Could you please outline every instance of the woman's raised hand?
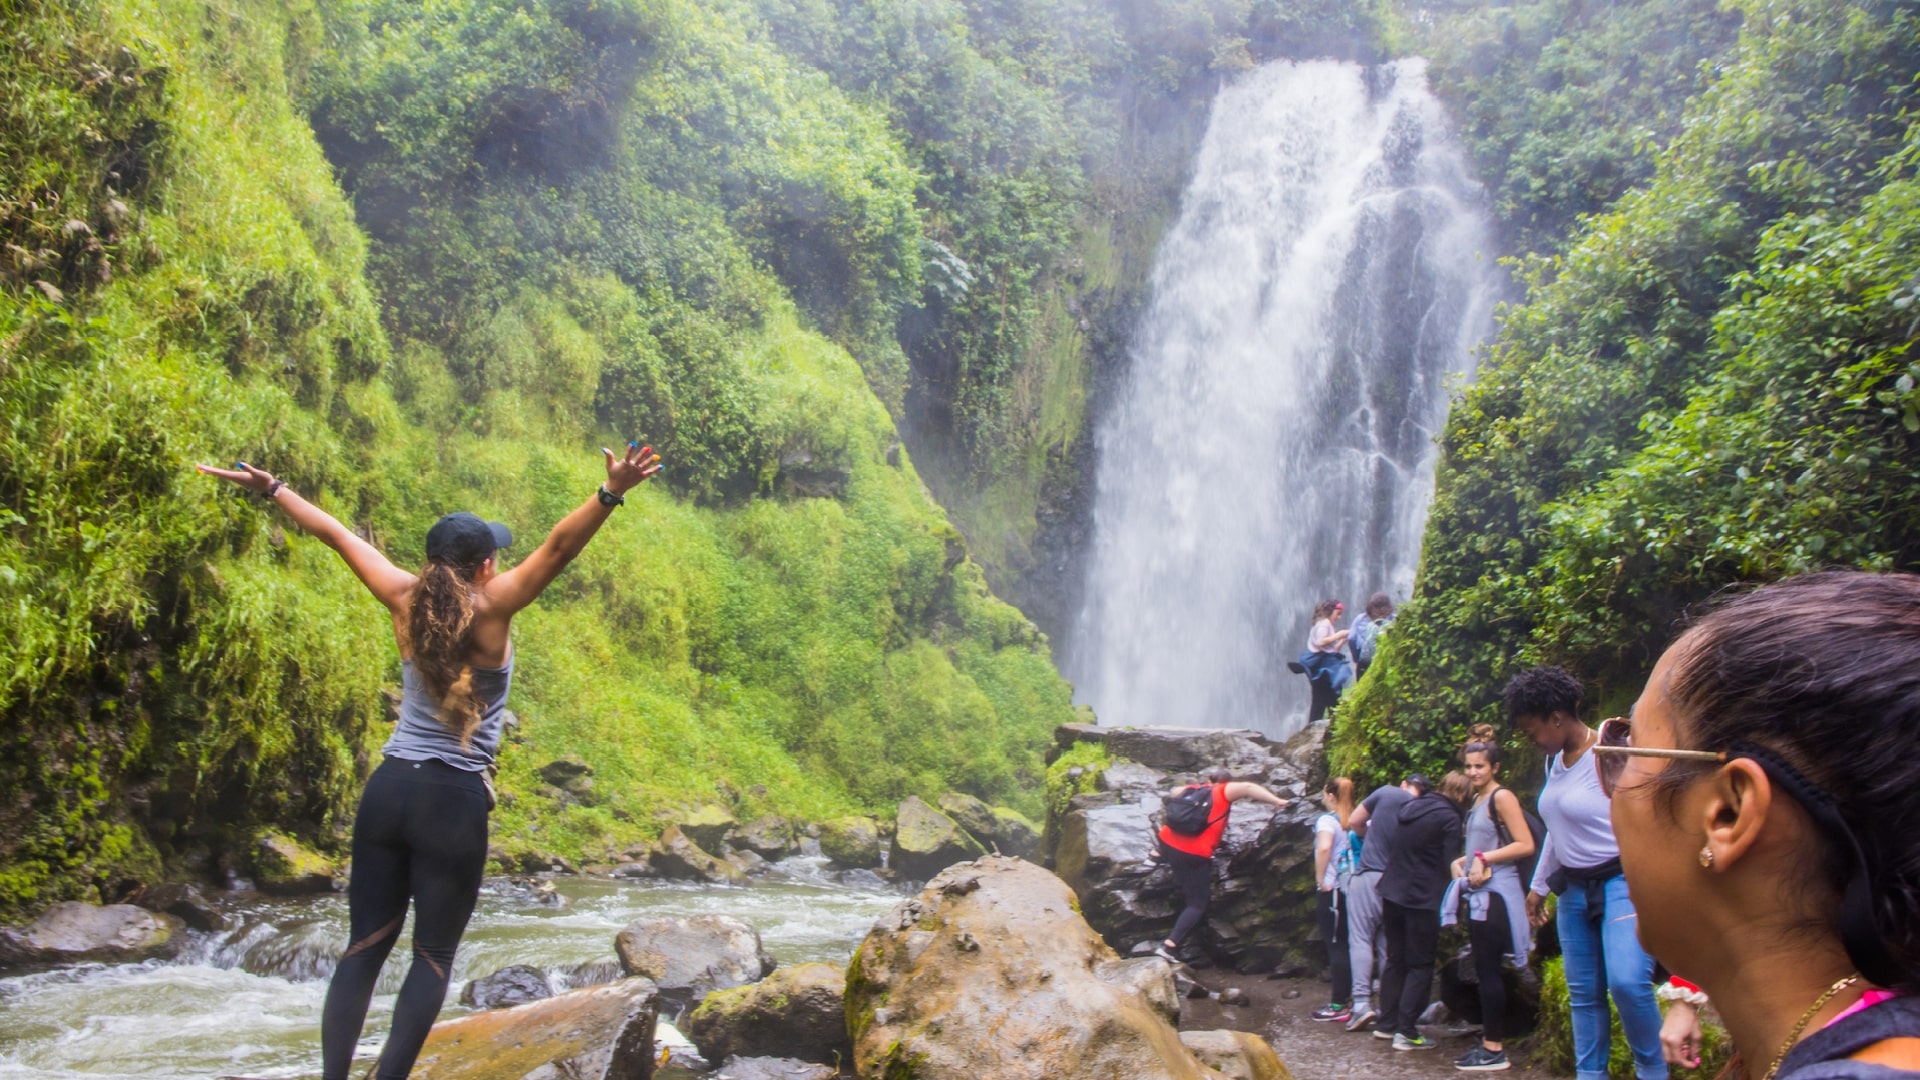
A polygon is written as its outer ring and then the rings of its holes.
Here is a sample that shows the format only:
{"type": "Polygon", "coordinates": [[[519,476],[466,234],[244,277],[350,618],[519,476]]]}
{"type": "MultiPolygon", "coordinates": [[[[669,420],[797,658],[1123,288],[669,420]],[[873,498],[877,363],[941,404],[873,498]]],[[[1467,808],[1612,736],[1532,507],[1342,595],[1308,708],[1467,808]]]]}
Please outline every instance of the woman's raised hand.
{"type": "Polygon", "coordinates": [[[243,462],[236,462],[236,469],[223,469],[202,465],[195,466],[201,473],[227,480],[255,494],[266,494],[275,482],[275,478],[272,474],[243,462]]]}
{"type": "Polygon", "coordinates": [[[626,453],[618,457],[608,448],[602,448],[607,464],[607,489],[615,495],[621,495],[642,483],[660,471],[660,458],[650,446],[640,446],[630,440],[626,453]]]}

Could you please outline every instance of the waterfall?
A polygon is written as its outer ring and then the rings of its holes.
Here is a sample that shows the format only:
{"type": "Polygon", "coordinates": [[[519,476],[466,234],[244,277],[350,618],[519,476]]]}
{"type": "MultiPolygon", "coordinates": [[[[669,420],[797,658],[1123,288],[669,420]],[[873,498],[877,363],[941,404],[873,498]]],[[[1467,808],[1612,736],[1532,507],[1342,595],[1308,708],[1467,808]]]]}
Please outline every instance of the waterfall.
{"type": "Polygon", "coordinates": [[[1220,91],[1178,217],[1155,259],[1150,305],[1137,334],[1127,378],[1096,431],[1099,459],[1085,600],[1065,651],[1078,696],[1109,725],[1242,726],[1283,736],[1305,724],[1308,685],[1284,666],[1303,650],[1313,603],[1337,596],[1355,616],[1375,590],[1403,599],[1412,586],[1450,384],[1470,373],[1475,347],[1488,330],[1497,287],[1474,180],[1427,85],[1423,60],[1405,60],[1374,68],[1329,61],[1267,64],[1220,91]]]}

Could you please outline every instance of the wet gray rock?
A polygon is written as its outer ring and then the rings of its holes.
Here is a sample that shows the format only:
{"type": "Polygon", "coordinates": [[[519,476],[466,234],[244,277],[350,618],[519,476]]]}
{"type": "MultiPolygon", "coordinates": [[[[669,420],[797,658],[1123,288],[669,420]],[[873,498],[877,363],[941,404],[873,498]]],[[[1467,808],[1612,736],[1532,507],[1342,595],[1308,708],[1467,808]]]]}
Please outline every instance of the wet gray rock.
{"type": "Polygon", "coordinates": [[[738,827],[738,823],[732,814],[718,805],[709,804],[700,807],[685,816],[679,823],[679,829],[705,851],[717,853],[721,851],[726,838],[738,827]]]}
{"type": "Polygon", "coordinates": [[[459,999],[461,1004],[472,1008],[489,1009],[513,1006],[552,997],[555,991],[545,972],[529,965],[513,965],[486,976],[468,981],[465,985],[459,999]]]}
{"type": "Polygon", "coordinates": [[[735,1057],[780,1056],[830,1064],[851,1059],[851,1044],[847,1033],[844,998],[845,970],[837,965],[811,963],[778,969],[759,982],[736,988],[713,991],[687,1019],[686,1031],[704,1057],[712,1061],[735,1057]]]}
{"type": "Polygon", "coordinates": [[[995,844],[1001,854],[1037,862],[1041,838],[1039,828],[1015,811],[1003,808],[994,808],[996,823],[995,844]]]}
{"type": "Polygon", "coordinates": [[[659,876],[677,880],[689,880],[708,883],[745,884],[746,875],[741,869],[709,853],[691,839],[677,826],[667,828],[649,859],[651,870],[659,876]]]}
{"type": "Polygon", "coordinates": [[[774,970],[777,963],[764,951],[758,931],[740,919],[717,915],[702,915],[687,917],[657,917],[637,919],[616,935],[615,948],[626,974],[644,977],[657,985],[663,997],[682,1006],[697,1003],[711,991],[755,983],[774,970]]]}
{"type": "Polygon", "coordinates": [[[1056,729],[1060,751],[1076,742],[1099,741],[1118,757],[1135,750],[1149,759],[1109,767],[1101,777],[1104,790],[1074,797],[1061,817],[1047,824],[1056,838],[1054,868],[1075,889],[1087,921],[1118,949],[1164,938],[1183,903],[1169,870],[1154,858],[1163,795],[1216,765],[1298,801],[1281,811],[1248,800],[1235,804],[1214,866],[1215,884],[1210,912],[1189,947],[1214,963],[1247,973],[1290,969],[1320,970],[1326,953],[1314,919],[1317,897],[1312,876],[1311,823],[1320,808],[1305,796],[1324,735],[1324,726],[1279,746],[1252,732],[1162,728],[1123,730],[1073,724],[1056,729]],[[1162,786],[1148,783],[1160,774],[1162,786]]]}
{"type": "Polygon", "coordinates": [[[708,1080],[834,1080],[839,1074],[835,1067],[788,1058],[756,1057],[734,1057],[726,1060],[708,1080]]]}
{"type": "Polygon", "coordinates": [[[170,883],[140,888],[128,901],[149,911],[168,914],[180,919],[187,927],[204,932],[215,932],[229,929],[231,921],[206,895],[198,885],[187,883],[170,883]]]}
{"type": "Polygon", "coordinates": [[[55,904],[25,928],[0,930],[0,965],[63,964],[86,962],[129,963],[174,955],[185,939],[185,924],[180,918],[129,904],[95,905],[71,901],[55,904]]]}
{"type": "Polygon", "coordinates": [[[434,1024],[410,1075],[421,1080],[489,1080],[511,1077],[517,1080],[648,1080],[654,1075],[654,1031],[659,1009],[659,995],[645,979],[626,979],[616,983],[578,990],[514,1007],[486,1010],[434,1024]]]}
{"type": "Polygon", "coordinates": [[[774,815],[765,815],[746,825],[736,828],[729,838],[734,846],[754,853],[765,859],[778,860],[792,854],[796,847],[792,824],[787,819],[774,815]]]}
{"type": "Polygon", "coordinates": [[[940,811],[951,819],[983,846],[994,843],[997,832],[997,823],[991,807],[975,797],[958,792],[948,792],[940,797],[938,804],[940,811]]]}

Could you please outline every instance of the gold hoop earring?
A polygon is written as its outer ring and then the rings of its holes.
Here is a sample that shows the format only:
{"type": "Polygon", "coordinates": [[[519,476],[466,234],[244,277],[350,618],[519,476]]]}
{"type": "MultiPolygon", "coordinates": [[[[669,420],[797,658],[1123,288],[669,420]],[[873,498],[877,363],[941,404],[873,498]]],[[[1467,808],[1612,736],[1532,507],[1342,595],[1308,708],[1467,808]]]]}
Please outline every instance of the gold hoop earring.
{"type": "Polygon", "coordinates": [[[1704,846],[1698,857],[1700,865],[1704,868],[1710,868],[1713,866],[1715,857],[1713,849],[1709,846],[1704,846]]]}

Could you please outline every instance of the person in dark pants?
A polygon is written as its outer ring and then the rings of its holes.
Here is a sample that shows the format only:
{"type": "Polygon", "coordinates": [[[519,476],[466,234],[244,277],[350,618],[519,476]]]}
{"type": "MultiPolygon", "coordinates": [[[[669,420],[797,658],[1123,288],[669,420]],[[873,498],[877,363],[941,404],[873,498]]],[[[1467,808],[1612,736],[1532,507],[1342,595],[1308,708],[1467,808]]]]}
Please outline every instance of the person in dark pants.
{"type": "Polygon", "coordinates": [[[1328,781],[1321,799],[1326,811],[1313,821],[1315,838],[1314,861],[1318,889],[1317,924],[1328,947],[1331,988],[1329,1003],[1312,1013],[1313,1021],[1346,1023],[1350,1021],[1353,981],[1348,939],[1349,921],[1345,888],[1354,870],[1353,848],[1347,823],[1354,810],[1354,783],[1349,777],[1333,777],[1328,781]]]}
{"type": "Polygon", "coordinates": [[[414,913],[413,958],[395,1004],[392,1025],[375,1071],[378,1080],[406,1078],[443,1003],[459,942],[475,906],[486,860],[491,784],[514,662],[509,623],[579,554],[630,490],[659,471],[659,457],[632,442],[623,457],[606,450],[607,482],[556,526],[543,544],[512,570],[498,571],[497,552],[512,543],[507,527],[464,512],[445,515],[426,533],[426,564],[418,576],[397,567],[378,549],[270,474],[242,462],[233,470],[200,466],[200,471],[234,483],[279,506],[302,530],[334,550],[388,611],[402,659],[400,717],[363,794],[353,827],[349,897],[350,940],[330,982],[322,1015],[323,1080],[346,1080],[381,967],[400,934],[410,902],[414,913]]]}
{"type": "Polygon", "coordinates": [[[1417,1024],[1429,1001],[1440,928],[1440,902],[1450,884],[1452,859],[1463,843],[1463,802],[1470,792],[1465,776],[1450,772],[1437,792],[1424,776],[1414,775],[1406,781],[1418,794],[1402,808],[1379,886],[1387,953],[1380,994],[1381,1015],[1374,1030],[1377,1038],[1392,1038],[1395,1050],[1429,1050],[1438,1044],[1418,1033],[1417,1024]]]}
{"type": "Polygon", "coordinates": [[[1203,833],[1185,836],[1166,825],[1161,826],[1156,857],[1167,864],[1182,895],[1184,906],[1177,918],[1171,934],[1153,953],[1171,963],[1178,963],[1178,951],[1203,920],[1210,904],[1212,885],[1212,857],[1224,835],[1233,802],[1251,798],[1282,809],[1290,803],[1258,783],[1233,781],[1227,770],[1215,769],[1208,773],[1207,780],[1212,787],[1211,803],[1213,815],[1203,833]]]}

